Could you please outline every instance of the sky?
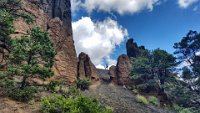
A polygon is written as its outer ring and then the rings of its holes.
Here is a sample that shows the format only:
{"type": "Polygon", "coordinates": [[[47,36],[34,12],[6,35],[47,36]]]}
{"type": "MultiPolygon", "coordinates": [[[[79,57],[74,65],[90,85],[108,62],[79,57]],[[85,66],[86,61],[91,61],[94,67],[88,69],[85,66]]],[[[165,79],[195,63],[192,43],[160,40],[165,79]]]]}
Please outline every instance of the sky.
{"type": "Polygon", "coordinates": [[[163,49],[172,54],[175,50],[173,48],[174,43],[179,41],[187,34],[189,30],[195,30],[200,32],[200,0],[71,0],[72,12],[72,20],[73,36],[77,53],[84,52],[89,55],[92,61],[96,66],[98,68],[104,68],[106,62],[109,66],[116,65],[118,56],[122,54],[126,54],[126,42],[129,38],[133,38],[140,45],[144,45],[147,49],[152,50],[159,48],[163,49]]]}

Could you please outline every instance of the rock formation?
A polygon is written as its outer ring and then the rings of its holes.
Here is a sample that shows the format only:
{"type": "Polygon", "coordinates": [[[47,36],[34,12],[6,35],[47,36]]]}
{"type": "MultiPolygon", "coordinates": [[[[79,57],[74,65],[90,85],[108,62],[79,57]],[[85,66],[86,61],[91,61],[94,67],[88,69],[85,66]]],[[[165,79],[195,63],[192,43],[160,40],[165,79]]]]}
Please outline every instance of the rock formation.
{"type": "Polygon", "coordinates": [[[57,53],[56,57],[55,58],[55,63],[53,67],[53,68],[55,75],[52,79],[64,79],[71,83],[75,82],[77,74],[77,60],[75,48],[73,39],[72,35],[71,16],[71,9],[70,0],[22,0],[22,6],[23,10],[29,13],[35,17],[35,22],[32,24],[27,24],[24,20],[20,18],[14,23],[16,30],[15,34],[12,35],[12,37],[21,36],[22,34],[26,34],[26,32],[35,26],[39,26],[44,29],[42,30],[48,31],[57,53]]]}
{"type": "Polygon", "coordinates": [[[86,77],[90,78],[93,82],[96,81],[100,80],[99,79],[99,76],[97,70],[95,66],[91,61],[89,56],[86,54],[82,52],[82,53],[79,54],[78,61],[79,59],[78,64],[78,78],[81,79],[85,78],[86,77]]]}
{"type": "Polygon", "coordinates": [[[118,82],[116,72],[116,66],[111,66],[109,69],[109,73],[111,81],[116,84],[118,84],[118,82]]]}
{"type": "Polygon", "coordinates": [[[128,84],[130,82],[130,78],[131,68],[132,67],[128,56],[126,55],[121,55],[120,57],[119,55],[118,61],[116,67],[116,73],[118,80],[118,84],[125,85],[123,84],[128,84]]]}
{"type": "Polygon", "coordinates": [[[127,41],[126,46],[127,54],[130,59],[131,57],[136,58],[139,54],[140,56],[140,50],[145,50],[145,47],[143,46],[138,46],[136,42],[133,41],[135,40],[131,38],[127,41]]]}
{"type": "Polygon", "coordinates": [[[115,84],[122,85],[127,85],[131,83],[130,72],[131,74],[131,69],[132,67],[131,62],[128,56],[126,55],[121,55],[120,57],[119,55],[118,61],[116,66],[111,66],[109,70],[109,73],[111,77],[113,83],[114,82],[115,84]]]}

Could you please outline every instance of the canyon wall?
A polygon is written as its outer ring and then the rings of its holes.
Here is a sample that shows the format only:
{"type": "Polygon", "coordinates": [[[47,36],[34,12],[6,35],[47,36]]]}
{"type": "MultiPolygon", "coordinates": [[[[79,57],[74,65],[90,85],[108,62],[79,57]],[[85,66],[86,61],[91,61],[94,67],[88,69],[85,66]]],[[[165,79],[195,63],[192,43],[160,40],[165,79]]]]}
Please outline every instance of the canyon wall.
{"type": "Polygon", "coordinates": [[[14,25],[16,29],[16,32],[11,36],[13,37],[17,37],[27,33],[27,31],[31,29],[33,27],[38,26],[49,33],[51,40],[53,43],[56,50],[57,54],[55,58],[55,63],[53,67],[53,69],[55,74],[56,75],[51,78],[51,80],[55,80],[64,79],[71,83],[74,83],[77,78],[77,58],[74,43],[72,34],[71,15],[71,7],[70,0],[22,0],[22,9],[27,12],[31,14],[35,18],[35,22],[28,24],[22,19],[20,18],[15,21],[14,25]]]}

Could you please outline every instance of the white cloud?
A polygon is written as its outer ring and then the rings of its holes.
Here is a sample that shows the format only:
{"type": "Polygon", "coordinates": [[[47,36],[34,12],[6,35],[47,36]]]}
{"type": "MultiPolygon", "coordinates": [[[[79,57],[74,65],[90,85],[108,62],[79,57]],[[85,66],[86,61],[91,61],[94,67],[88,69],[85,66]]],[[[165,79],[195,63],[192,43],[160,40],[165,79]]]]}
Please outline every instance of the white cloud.
{"type": "Polygon", "coordinates": [[[90,57],[93,63],[96,65],[102,64],[103,58],[105,58],[109,65],[116,64],[116,61],[110,58],[110,56],[117,45],[120,45],[128,35],[128,33],[126,29],[125,29],[116,22],[116,21],[109,18],[108,18],[103,21],[99,22],[100,21],[94,22],[92,21],[90,17],[82,17],[81,19],[77,21],[72,23],[73,31],[73,35],[75,43],[75,45],[77,53],[78,55],[80,52],[84,52],[87,53],[90,57]]]}
{"type": "Polygon", "coordinates": [[[100,63],[101,64],[96,65],[96,68],[100,69],[104,69],[107,68],[108,69],[112,66],[117,64],[117,60],[115,60],[111,58],[109,57],[111,56],[107,56],[106,58],[105,56],[105,61],[100,63]],[[105,67],[107,63],[108,67],[105,67]],[[105,63],[106,63],[106,64],[105,65],[105,63]]]}
{"type": "Polygon", "coordinates": [[[81,1],[79,0],[71,0],[71,10],[73,14],[77,11],[78,11],[81,5],[81,1]]]}
{"type": "Polygon", "coordinates": [[[153,7],[156,5],[161,3],[161,1],[166,1],[164,0],[83,0],[85,1],[77,0],[71,0],[72,2],[72,4],[78,4],[76,5],[72,5],[73,8],[72,9],[78,8],[78,6],[81,7],[85,8],[87,11],[88,12],[90,13],[95,10],[107,12],[116,12],[120,14],[131,13],[131,14],[136,13],[142,10],[153,10],[153,7]],[[80,2],[81,1],[81,4],[80,2]]]}
{"type": "Polygon", "coordinates": [[[178,0],[178,3],[181,8],[186,8],[195,3],[199,1],[200,0],[178,0]]]}

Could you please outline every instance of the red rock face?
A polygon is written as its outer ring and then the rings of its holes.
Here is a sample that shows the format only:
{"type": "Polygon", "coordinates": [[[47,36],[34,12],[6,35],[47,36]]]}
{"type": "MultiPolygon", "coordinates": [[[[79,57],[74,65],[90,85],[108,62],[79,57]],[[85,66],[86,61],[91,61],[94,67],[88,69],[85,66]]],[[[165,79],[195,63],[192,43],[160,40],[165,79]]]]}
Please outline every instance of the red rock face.
{"type": "Polygon", "coordinates": [[[78,59],[79,59],[78,64],[78,78],[81,79],[85,78],[86,77],[90,78],[93,82],[96,81],[100,80],[99,79],[99,75],[96,68],[92,62],[91,63],[90,57],[86,54],[82,52],[81,54],[80,52],[78,59]]]}
{"type": "Polygon", "coordinates": [[[25,11],[30,13],[31,14],[35,17],[35,22],[32,24],[28,25],[24,20],[19,18],[14,24],[16,29],[16,33],[11,36],[13,37],[20,36],[24,34],[33,27],[35,26],[39,26],[44,29],[42,30],[48,31],[52,42],[53,42],[54,46],[56,50],[57,54],[55,58],[55,63],[53,67],[53,68],[55,75],[51,80],[64,79],[73,84],[76,80],[77,72],[77,60],[75,48],[73,39],[72,34],[71,17],[70,0],[22,0],[22,7],[25,11]]]}
{"type": "Polygon", "coordinates": [[[130,72],[131,74],[131,69],[132,67],[131,62],[128,56],[126,55],[121,55],[120,57],[119,55],[118,61],[116,67],[115,66],[111,66],[109,70],[109,73],[111,77],[113,83],[120,85],[129,85],[131,83],[130,72]]]}

